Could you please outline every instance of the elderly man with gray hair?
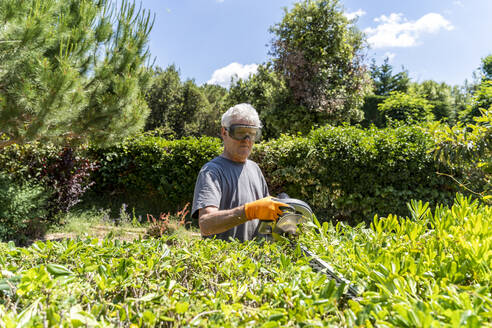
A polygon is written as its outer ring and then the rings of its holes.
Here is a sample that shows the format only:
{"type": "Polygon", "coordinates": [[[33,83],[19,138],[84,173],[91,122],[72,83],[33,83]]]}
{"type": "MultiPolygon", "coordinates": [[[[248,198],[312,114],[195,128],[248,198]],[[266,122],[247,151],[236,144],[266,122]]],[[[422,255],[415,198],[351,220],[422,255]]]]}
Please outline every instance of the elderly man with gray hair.
{"type": "Polygon", "coordinates": [[[241,241],[250,240],[258,235],[259,220],[273,221],[282,213],[280,207],[288,206],[269,197],[268,187],[261,171],[256,163],[248,159],[255,141],[260,138],[262,126],[257,112],[254,107],[248,104],[239,104],[230,108],[223,114],[221,124],[221,135],[224,146],[223,153],[206,164],[201,168],[195,186],[192,210],[192,216],[198,218],[201,234],[205,237],[215,236],[217,238],[227,240],[232,237],[241,241]]]}

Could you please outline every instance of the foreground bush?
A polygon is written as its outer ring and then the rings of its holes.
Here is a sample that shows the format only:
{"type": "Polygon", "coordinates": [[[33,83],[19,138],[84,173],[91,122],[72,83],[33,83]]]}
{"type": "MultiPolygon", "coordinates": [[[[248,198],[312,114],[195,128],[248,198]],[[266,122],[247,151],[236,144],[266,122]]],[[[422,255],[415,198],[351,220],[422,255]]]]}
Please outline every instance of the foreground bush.
{"type": "Polygon", "coordinates": [[[342,224],[332,225],[325,222],[319,229],[321,233],[312,233],[304,237],[328,262],[335,263],[339,270],[365,290],[361,302],[349,302],[349,308],[344,311],[350,325],[367,325],[369,321],[373,326],[386,327],[491,327],[492,296],[490,283],[492,279],[492,207],[481,205],[478,201],[458,195],[452,207],[438,206],[433,213],[425,203],[413,201],[410,207],[411,216],[404,218],[391,215],[384,218],[375,217],[369,230],[363,226],[353,228],[342,224]]]}
{"type": "Polygon", "coordinates": [[[100,326],[111,324],[128,326],[133,323],[139,326],[175,326],[196,325],[204,327],[244,325],[255,326],[268,321],[290,323],[296,322],[319,323],[323,320],[335,320],[336,288],[323,277],[312,272],[305,260],[296,263],[295,256],[291,259],[291,251],[276,244],[260,244],[253,242],[243,244],[211,240],[186,240],[169,237],[159,240],[143,240],[128,244],[108,239],[101,241],[95,240],[37,243],[26,250],[0,245],[0,268],[6,280],[0,282],[0,294],[4,297],[0,304],[0,322],[6,325],[24,322],[34,325],[46,322],[51,326],[62,324],[100,326]],[[12,290],[6,281],[17,286],[12,290]]]}
{"type": "Polygon", "coordinates": [[[0,241],[7,241],[12,240],[18,243],[25,243],[29,238],[36,237],[43,233],[47,213],[48,201],[47,203],[48,195],[42,186],[27,183],[19,184],[13,179],[4,174],[0,173],[0,241]]]}
{"type": "Polygon", "coordinates": [[[168,236],[158,240],[141,240],[131,243],[122,243],[111,237],[104,240],[88,239],[83,241],[39,242],[26,249],[0,243],[0,326],[12,327],[20,324],[54,326],[62,325],[103,327],[108,325],[230,327],[348,326],[373,327],[482,327],[491,325],[492,296],[490,287],[491,271],[492,209],[460,196],[451,208],[441,206],[433,213],[422,203],[414,202],[409,218],[395,217],[375,218],[370,228],[325,223],[301,236],[301,240],[341,273],[357,284],[361,292],[359,298],[345,301],[341,297],[343,291],[325,277],[312,271],[307,260],[295,249],[281,243],[259,243],[254,241],[242,243],[205,239],[186,239],[168,236]]]}

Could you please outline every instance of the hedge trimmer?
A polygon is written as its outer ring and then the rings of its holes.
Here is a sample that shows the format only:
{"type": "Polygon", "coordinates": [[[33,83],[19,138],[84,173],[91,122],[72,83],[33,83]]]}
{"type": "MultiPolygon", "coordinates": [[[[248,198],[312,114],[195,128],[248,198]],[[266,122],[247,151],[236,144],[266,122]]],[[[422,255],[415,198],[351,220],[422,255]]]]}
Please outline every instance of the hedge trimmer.
{"type": "Polygon", "coordinates": [[[313,213],[309,205],[303,201],[297,199],[291,198],[285,197],[281,197],[277,200],[291,206],[287,208],[283,208],[283,214],[278,218],[277,222],[262,221],[259,228],[259,233],[264,235],[268,240],[279,240],[286,237],[291,242],[291,246],[295,248],[299,247],[304,255],[308,257],[310,265],[314,271],[324,274],[330,279],[335,281],[337,286],[342,284],[347,286],[345,296],[352,298],[356,298],[359,293],[358,288],[348,280],[340,274],[336,273],[335,269],[328,263],[318,256],[303,244],[296,242],[295,235],[296,237],[300,226],[313,221],[313,213]]]}

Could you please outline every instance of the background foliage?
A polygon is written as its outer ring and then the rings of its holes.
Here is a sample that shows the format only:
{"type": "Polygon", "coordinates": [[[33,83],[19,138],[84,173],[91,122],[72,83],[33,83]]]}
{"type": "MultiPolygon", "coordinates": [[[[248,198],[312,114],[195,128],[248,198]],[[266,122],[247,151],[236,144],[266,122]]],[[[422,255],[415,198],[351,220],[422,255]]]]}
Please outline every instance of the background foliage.
{"type": "Polygon", "coordinates": [[[13,182],[21,185],[35,181],[45,189],[49,196],[48,203],[49,215],[45,217],[45,224],[52,223],[58,223],[55,215],[61,212],[67,212],[76,204],[80,202],[82,196],[90,187],[94,183],[90,173],[97,169],[97,165],[88,158],[84,148],[75,149],[45,143],[34,142],[22,145],[14,144],[4,148],[0,152],[0,172],[7,174],[11,177],[13,182]]]}
{"type": "Polygon", "coordinates": [[[273,35],[270,53],[275,70],[284,80],[296,105],[305,107],[309,115],[332,124],[342,122],[359,121],[363,118],[359,108],[362,104],[363,97],[369,90],[369,78],[362,60],[363,40],[362,34],[343,14],[343,10],[338,0],[324,0],[322,1],[303,1],[296,3],[290,11],[285,10],[283,20],[270,28],[273,35]]]}
{"type": "Polygon", "coordinates": [[[31,183],[19,183],[4,173],[0,173],[0,241],[4,241],[13,240],[20,244],[24,244],[28,238],[38,238],[43,235],[45,228],[42,222],[48,212],[48,198],[49,194],[42,186],[31,183]]]}
{"type": "Polygon", "coordinates": [[[152,85],[146,95],[146,99],[151,111],[146,123],[145,130],[153,130],[157,129],[161,130],[161,135],[179,138],[189,136],[198,136],[202,135],[217,136],[220,129],[220,116],[222,113],[226,89],[215,85],[206,85],[199,87],[195,84],[193,80],[181,81],[179,72],[175,66],[172,65],[164,70],[157,68],[154,72],[154,76],[152,85]]]}
{"type": "Polygon", "coordinates": [[[380,66],[376,65],[374,58],[371,64],[370,69],[371,78],[373,83],[373,91],[375,95],[382,96],[387,96],[391,92],[399,92],[406,93],[410,86],[410,79],[407,71],[403,69],[400,73],[393,74],[393,67],[389,63],[389,59],[387,56],[384,61],[380,66]]]}
{"type": "Polygon", "coordinates": [[[158,215],[162,212],[175,211],[182,208],[186,203],[191,202],[197,175],[203,165],[221,152],[222,146],[219,139],[209,137],[195,138],[191,137],[177,140],[167,140],[157,137],[149,137],[145,136],[131,139],[109,148],[93,148],[91,157],[100,165],[100,169],[94,174],[95,185],[93,189],[95,194],[111,204],[111,198],[116,204],[116,208],[120,207],[122,202],[126,202],[129,206],[158,215]]]}
{"type": "Polygon", "coordinates": [[[410,125],[433,120],[434,116],[432,113],[433,105],[423,98],[399,92],[390,92],[390,94],[382,103],[378,104],[378,108],[384,117],[386,123],[393,121],[399,121],[404,123],[410,125]]]}
{"type": "Polygon", "coordinates": [[[435,148],[433,152],[436,159],[449,165],[456,167],[460,167],[465,172],[465,179],[460,181],[453,177],[461,186],[469,191],[478,195],[484,200],[490,202],[491,198],[492,182],[492,106],[487,110],[481,110],[482,115],[474,118],[473,123],[463,124],[460,122],[455,126],[451,127],[439,124],[430,124],[426,130],[431,135],[434,140],[435,148]],[[472,182],[482,180],[483,188],[475,189],[477,184],[472,182]]]}
{"type": "MultiPolygon", "coordinates": [[[[382,215],[390,213],[407,214],[406,203],[411,199],[423,199],[433,204],[451,202],[458,186],[447,177],[437,175],[435,171],[461,176],[462,172],[434,159],[432,152],[434,145],[432,138],[417,127],[388,128],[381,130],[374,128],[367,130],[348,126],[342,127],[327,126],[313,131],[307,136],[285,136],[255,145],[252,157],[260,166],[266,178],[272,195],[286,191],[290,196],[308,201],[317,212],[329,217],[357,222],[363,221],[377,213],[382,215]]],[[[139,137],[110,148],[93,148],[93,155],[101,168],[94,174],[94,190],[99,196],[108,195],[133,207],[147,199],[158,212],[174,211],[192,200],[196,176],[203,164],[220,153],[222,149],[221,140],[207,137],[176,140],[166,140],[155,137],[139,137]]],[[[477,184],[476,189],[484,187],[477,184]]]]}

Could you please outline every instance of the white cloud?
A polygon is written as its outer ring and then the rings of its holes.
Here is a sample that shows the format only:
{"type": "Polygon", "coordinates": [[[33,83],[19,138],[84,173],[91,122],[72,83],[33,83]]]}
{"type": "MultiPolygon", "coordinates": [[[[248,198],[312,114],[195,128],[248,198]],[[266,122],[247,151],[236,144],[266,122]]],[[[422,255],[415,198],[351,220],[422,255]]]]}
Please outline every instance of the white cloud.
{"type": "Polygon", "coordinates": [[[464,5],[461,0],[456,0],[452,2],[454,3],[453,4],[460,7],[464,7],[464,5]]]}
{"type": "Polygon", "coordinates": [[[442,16],[436,13],[430,13],[423,16],[416,21],[409,21],[400,13],[393,13],[388,16],[382,15],[374,21],[381,24],[374,28],[368,28],[364,30],[368,36],[368,41],[374,48],[391,47],[410,47],[418,44],[418,39],[424,34],[434,34],[442,30],[451,30],[454,28],[452,24],[442,16]]]}
{"type": "Polygon", "coordinates": [[[241,79],[248,79],[251,74],[255,74],[257,71],[258,65],[256,64],[243,65],[235,62],[219,69],[215,70],[207,84],[216,84],[220,85],[224,87],[229,87],[232,79],[236,80],[240,78],[241,79]]]}
{"type": "Polygon", "coordinates": [[[344,14],[347,19],[350,20],[360,17],[366,14],[366,12],[361,9],[358,10],[354,12],[345,12],[344,14]]]}
{"type": "Polygon", "coordinates": [[[395,58],[396,54],[391,52],[386,52],[383,56],[383,58],[388,58],[389,62],[393,62],[391,61],[395,58]]]}

